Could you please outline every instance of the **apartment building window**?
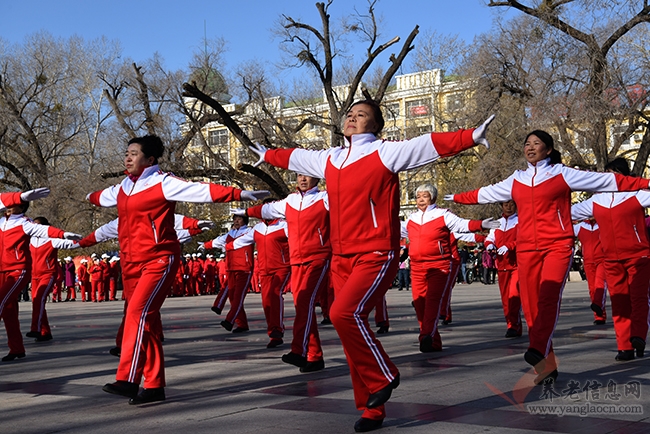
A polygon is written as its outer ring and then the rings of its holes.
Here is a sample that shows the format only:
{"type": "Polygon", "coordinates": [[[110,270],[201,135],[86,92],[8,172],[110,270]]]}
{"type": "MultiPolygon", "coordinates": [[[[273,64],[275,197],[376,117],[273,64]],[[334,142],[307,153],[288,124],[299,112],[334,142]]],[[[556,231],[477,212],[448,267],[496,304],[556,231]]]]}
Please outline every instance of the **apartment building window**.
{"type": "Polygon", "coordinates": [[[219,129],[217,130],[213,130],[209,131],[208,140],[209,145],[212,147],[228,145],[229,133],[227,129],[219,129]]]}
{"type": "Polygon", "coordinates": [[[453,111],[462,109],[464,105],[464,97],[462,93],[456,93],[454,94],[448,95],[446,99],[447,110],[449,111],[453,111]]]}
{"type": "Polygon", "coordinates": [[[429,108],[428,101],[423,99],[418,100],[410,101],[406,102],[406,110],[407,116],[411,118],[427,116],[429,115],[429,108]]]}
{"type": "Polygon", "coordinates": [[[400,129],[396,128],[390,128],[392,129],[387,129],[383,131],[382,135],[386,140],[391,141],[397,141],[401,140],[402,136],[400,129]]]}
{"type": "Polygon", "coordinates": [[[394,103],[390,103],[385,105],[385,118],[389,120],[394,120],[399,118],[400,116],[400,105],[399,101],[394,103]]]}

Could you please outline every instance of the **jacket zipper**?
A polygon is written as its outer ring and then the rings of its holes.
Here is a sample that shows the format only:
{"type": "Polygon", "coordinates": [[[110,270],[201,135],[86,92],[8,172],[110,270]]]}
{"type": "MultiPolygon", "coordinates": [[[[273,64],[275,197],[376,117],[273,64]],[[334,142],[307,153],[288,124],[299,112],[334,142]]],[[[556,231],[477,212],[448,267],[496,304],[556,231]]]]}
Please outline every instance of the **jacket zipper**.
{"type": "Polygon", "coordinates": [[[155,244],[158,244],[158,239],[157,232],[155,224],[156,223],[152,221],[151,224],[153,232],[155,244]]]}
{"type": "Polygon", "coordinates": [[[561,226],[563,231],[565,230],[565,227],[562,221],[562,219],[561,214],[559,209],[557,209],[557,211],[559,222],[561,226]]]}
{"type": "Polygon", "coordinates": [[[636,236],[639,243],[641,243],[641,242],[637,228],[637,226],[635,225],[633,225],[634,231],[636,236]]]}
{"type": "Polygon", "coordinates": [[[375,211],[375,204],[371,197],[370,199],[370,205],[373,223],[374,228],[376,228],[378,227],[377,222],[375,211]]]}
{"type": "Polygon", "coordinates": [[[321,230],[322,229],[318,228],[317,229],[318,232],[321,245],[322,246],[324,246],[324,244],[321,230]]]}
{"type": "Polygon", "coordinates": [[[444,256],[444,251],[443,246],[441,241],[438,241],[438,245],[441,257],[442,256],[444,256]]]}
{"type": "MultiPolygon", "coordinates": [[[[534,173],[532,178],[531,181],[531,196],[533,208],[534,209],[535,200],[534,199],[534,189],[535,185],[534,183],[537,172],[537,166],[535,165],[534,173]]],[[[537,218],[533,217],[533,229],[535,240],[535,250],[539,249],[538,248],[537,233],[536,223],[536,219],[537,218]]]]}

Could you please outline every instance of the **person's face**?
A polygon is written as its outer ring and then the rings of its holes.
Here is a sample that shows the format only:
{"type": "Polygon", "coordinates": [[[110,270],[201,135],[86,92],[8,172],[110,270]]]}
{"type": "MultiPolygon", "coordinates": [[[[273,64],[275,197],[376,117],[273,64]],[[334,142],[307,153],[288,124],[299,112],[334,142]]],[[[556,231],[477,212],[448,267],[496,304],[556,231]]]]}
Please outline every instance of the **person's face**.
{"type": "Polygon", "coordinates": [[[429,192],[427,191],[416,192],[416,204],[418,209],[422,211],[424,211],[428,206],[432,204],[432,198],[429,192]]]}
{"type": "Polygon", "coordinates": [[[502,207],[503,215],[507,217],[511,216],[511,215],[515,214],[516,210],[516,206],[514,201],[512,200],[508,200],[510,201],[504,202],[502,203],[502,207]]]}
{"type": "Polygon", "coordinates": [[[297,177],[297,187],[300,192],[305,192],[309,190],[317,185],[319,180],[318,178],[314,178],[306,175],[298,174],[297,177]]]}
{"type": "Polygon", "coordinates": [[[16,206],[10,207],[6,209],[5,214],[6,216],[13,215],[17,215],[22,214],[24,213],[24,209],[22,206],[18,205],[16,206]]]}
{"type": "Polygon", "coordinates": [[[348,111],[344,124],[344,135],[348,137],[352,136],[354,134],[371,133],[375,134],[378,126],[374,118],[374,115],[371,107],[366,104],[357,104],[348,111]]]}
{"type": "Polygon", "coordinates": [[[241,216],[234,216],[233,219],[233,227],[234,229],[238,229],[243,226],[244,226],[244,218],[241,216]]]}
{"type": "Polygon", "coordinates": [[[141,149],[141,145],[137,143],[130,143],[125,154],[124,162],[126,169],[129,174],[137,176],[141,174],[145,168],[152,166],[155,160],[154,156],[146,157],[141,149]]]}
{"type": "Polygon", "coordinates": [[[526,141],[524,145],[524,154],[525,158],[529,163],[534,164],[547,158],[551,154],[552,149],[548,148],[544,142],[535,135],[530,135],[526,141]]]}

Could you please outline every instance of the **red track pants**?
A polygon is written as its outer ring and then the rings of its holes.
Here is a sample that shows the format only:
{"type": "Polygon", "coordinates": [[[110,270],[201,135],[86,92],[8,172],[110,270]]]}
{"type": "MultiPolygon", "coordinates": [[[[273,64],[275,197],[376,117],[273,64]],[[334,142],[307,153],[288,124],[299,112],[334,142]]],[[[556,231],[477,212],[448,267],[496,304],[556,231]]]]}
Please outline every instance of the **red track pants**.
{"type": "Polygon", "coordinates": [[[248,325],[246,313],[244,309],[244,301],[250,281],[253,273],[249,271],[236,271],[227,271],[228,278],[227,279],[228,284],[225,290],[218,295],[215,301],[215,305],[222,309],[227,298],[230,302],[230,309],[225,319],[231,323],[235,324],[239,328],[249,328],[248,325]]]}
{"type": "Polygon", "coordinates": [[[644,257],[615,261],[605,261],[604,265],[608,287],[610,293],[612,317],[614,325],[618,350],[632,350],[630,337],[639,337],[645,341],[648,330],[648,320],[649,306],[648,294],[650,279],[650,258],[644,257]]]}
{"type": "Polygon", "coordinates": [[[321,259],[298,265],[291,265],[292,290],[295,309],[295,315],[293,327],[293,337],[291,345],[291,352],[307,358],[308,362],[322,361],[323,355],[317,325],[315,305],[322,290],[326,290],[328,283],[330,261],[321,259]]]}
{"type": "Polygon", "coordinates": [[[450,274],[451,279],[449,280],[450,288],[446,292],[446,296],[442,306],[441,317],[444,317],[445,320],[451,322],[452,320],[451,299],[452,291],[455,286],[460,268],[460,261],[454,261],[452,262],[452,266],[450,274]]]}
{"type": "Polygon", "coordinates": [[[547,358],[552,349],[552,338],[559,316],[562,294],[572,262],[573,248],[569,246],[560,246],[556,248],[538,251],[517,251],[518,270],[526,270],[519,274],[520,295],[525,318],[528,326],[529,342],[529,347],[538,351],[547,358]]]}
{"type": "Polygon", "coordinates": [[[284,335],[284,300],[283,296],[284,290],[291,276],[291,268],[280,269],[268,274],[264,273],[260,273],[261,292],[262,304],[267,324],[267,332],[269,337],[274,338],[282,338],[284,335]]]}
{"type": "Polygon", "coordinates": [[[601,307],[604,315],[598,316],[594,311],[594,320],[606,320],[606,298],[607,288],[605,267],[603,262],[598,263],[588,262],[584,262],[584,270],[586,275],[591,303],[595,304],[601,307]]]}
{"type": "Polygon", "coordinates": [[[133,263],[123,262],[123,281],[128,303],[125,316],[124,333],[121,348],[121,355],[116,377],[117,380],[133,382],[139,384],[144,376],[143,387],[148,388],[165,387],[164,358],[160,334],[156,332],[160,326],[160,309],[171,289],[179,264],[180,253],[157,258],[147,262],[133,263]]]}
{"type": "Polygon", "coordinates": [[[518,270],[517,269],[505,270],[497,270],[499,287],[504,314],[508,329],[515,329],[518,333],[522,333],[521,308],[521,300],[520,296],[518,270]]]}
{"type": "Polygon", "coordinates": [[[29,272],[22,270],[16,270],[14,271],[0,271],[0,317],[4,322],[8,340],[9,352],[13,354],[19,354],[25,352],[22,335],[20,329],[18,299],[20,294],[27,285],[29,281],[29,272]]]}
{"type": "Polygon", "coordinates": [[[330,318],[340,338],[350,370],[356,407],[363,412],[362,417],[372,419],[383,419],[385,415],[384,405],[370,409],[365,407],[369,394],[377,392],[391,383],[398,374],[398,369],[391,361],[369,326],[368,315],[391,286],[399,265],[399,251],[385,251],[342,256],[333,255],[331,276],[335,292],[335,300],[331,307],[330,318]]]}
{"type": "Polygon", "coordinates": [[[442,345],[441,338],[437,327],[439,318],[443,309],[443,305],[446,300],[446,294],[451,288],[453,279],[451,274],[452,260],[439,260],[441,261],[411,262],[411,276],[412,294],[417,318],[420,325],[420,333],[419,338],[420,342],[425,336],[432,336],[432,345],[435,349],[442,350],[442,345]]]}
{"type": "Polygon", "coordinates": [[[32,318],[30,331],[39,332],[41,335],[50,334],[51,332],[45,307],[48,296],[52,290],[56,280],[56,274],[51,274],[49,275],[33,276],[31,281],[32,301],[32,318]]]}

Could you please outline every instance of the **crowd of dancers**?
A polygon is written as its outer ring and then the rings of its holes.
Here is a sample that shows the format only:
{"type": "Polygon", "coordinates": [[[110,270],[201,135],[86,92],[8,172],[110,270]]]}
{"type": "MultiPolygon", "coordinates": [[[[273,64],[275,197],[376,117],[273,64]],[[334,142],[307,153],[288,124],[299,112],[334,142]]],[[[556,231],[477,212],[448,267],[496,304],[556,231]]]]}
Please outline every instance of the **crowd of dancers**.
{"type": "MultiPolygon", "coordinates": [[[[47,221],[24,217],[29,201],[47,196],[48,189],[0,194],[0,205],[8,211],[0,221],[0,310],[7,332],[10,353],[1,360],[10,361],[26,357],[18,322],[17,298],[31,276],[35,321],[27,335],[43,340],[52,339],[44,306],[56,275],[56,250],[88,247],[116,237],[120,246],[119,258],[92,258],[86,274],[102,271],[102,262],[120,264],[123,287],[124,315],[111,353],[120,357],[115,382],[104,385],[103,391],[129,398],[130,405],[166,400],[160,309],[167,296],[217,294],[211,309],[220,316],[229,301],[221,326],[232,334],[250,330],[243,301],[250,286],[260,289],[271,349],[284,344],[284,294],[290,285],[295,309],[290,349],[281,359],[306,373],[326,368],[314,309],[318,304],[339,335],[350,370],[356,408],[363,412],[353,428],[361,433],[382,427],[386,403],[400,383],[400,373],[370,327],[369,316],[374,309],[379,334],[390,328],[385,297],[404,261],[404,244],[407,239],[413,302],[419,326],[419,350],[426,353],[444,350],[437,323],[452,321],[451,292],[462,264],[457,242],[482,243],[495,255],[507,339],[521,337],[525,320],[529,343],[523,359],[535,368],[537,384],[555,380],[559,374],[551,340],[559,317],[562,293],[571,265],[576,237],[581,240],[595,325],[606,322],[606,294],[609,290],[619,362],[643,356],[648,328],[649,246],[643,209],[650,205],[649,180],[631,176],[626,160],[615,159],[604,173],[581,171],[562,165],[551,135],[538,129],[524,139],[523,153],[528,165],[501,182],[463,193],[445,195],[445,200],[463,204],[501,203],[503,214],[500,219],[468,220],[436,205],[438,190],[427,182],[416,189],[416,209],[405,222],[400,219],[399,172],[413,169],[478,145],[489,147],[485,133],[493,117],[476,129],[426,134],[406,141],[390,142],[379,138],[384,122],[380,107],[372,99],[354,103],[344,119],[344,146],[318,151],[299,149],[267,149],[259,143],[250,148],[262,162],[298,173],[296,191],[279,200],[270,200],[268,191],[250,191],[208,183],[190,182],[161,171],[157,164],[165,149],[157,136],[134,137],[127,145],[124,162],[128,175],[118,184],[86,196],[96,206],[117,207],[118,218],[84,237],[49,226],[47,221]],[[207,260],[198,260],[200,253],[181,259],[181,244],[202,231],[213,228],[213,223],[174,214],[176,201],[203,203],[259,200],[263,203],[244,209],[234,209],[231,230],[199,247],[207,260]],[[571,191],[595,192],[589,200],[571,206],[571,191]],[[216,261],[212,253],[225,251],[224,260],[216,261]],[[254,227],[248,226],[250,216],[260,220],[254,227]]],[[[109,278],[89,279],[107,287],[90,288],[90,300],[115,299],[109,278]]],[[[83,285],[82,300],[88,295],[83,285]]]]}

